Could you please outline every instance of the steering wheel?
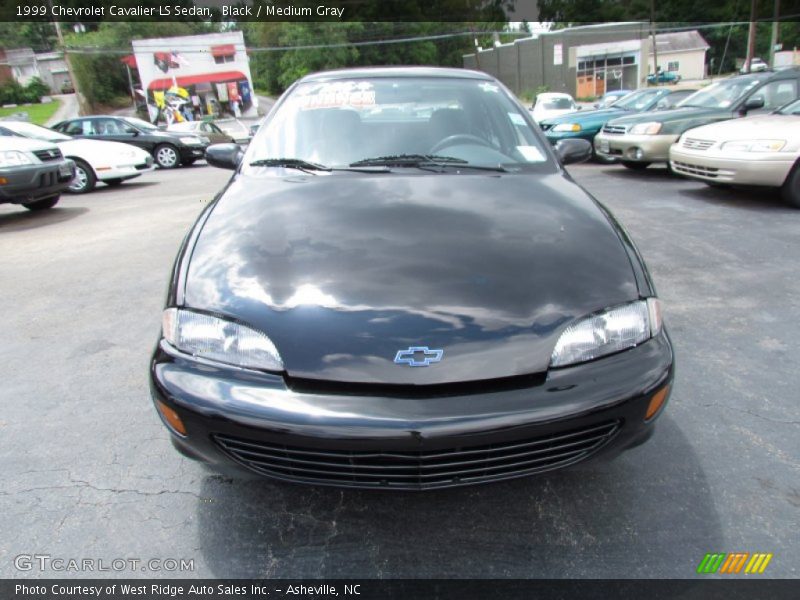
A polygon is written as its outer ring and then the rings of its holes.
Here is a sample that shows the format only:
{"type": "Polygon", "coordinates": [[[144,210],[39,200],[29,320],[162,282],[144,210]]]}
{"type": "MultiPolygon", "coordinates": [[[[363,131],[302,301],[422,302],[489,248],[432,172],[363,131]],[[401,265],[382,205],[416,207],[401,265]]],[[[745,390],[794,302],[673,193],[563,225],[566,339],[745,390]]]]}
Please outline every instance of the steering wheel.
{"type": "Polygon", "coordinates": [[[469,143],[478,144],[485,147],[493,148],[489,142],[477,136],[469,134],[456,134],[447,137],[435,144],[429,151],[430,154],[436,154],[445,148],[461,143],[469,143]]]}

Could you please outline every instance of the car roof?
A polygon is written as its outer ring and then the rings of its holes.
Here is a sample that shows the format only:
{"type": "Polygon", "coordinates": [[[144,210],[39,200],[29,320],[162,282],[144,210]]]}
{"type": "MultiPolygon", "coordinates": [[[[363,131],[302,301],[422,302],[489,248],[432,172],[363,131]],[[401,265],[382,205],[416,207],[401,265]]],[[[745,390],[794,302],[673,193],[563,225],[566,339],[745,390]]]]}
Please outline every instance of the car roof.
{"type": "Polygon", "coordinates": [[[545,92],[537,95],[537,99],[539,97],[553,97],[553,98],[557,97],[572,98],[571,94],[559,92],[545,92]]]}
{"type": "Polygon", "coordinates": [[[493,77],[487,73],[465,69],[433,67],[405,66],[401,67],[370,67],[334,70],[312,73],[302,78],[299,82],[321,82],[357,78],[390,78],[423,77],[484,80],[494,81],[493,77]]]}

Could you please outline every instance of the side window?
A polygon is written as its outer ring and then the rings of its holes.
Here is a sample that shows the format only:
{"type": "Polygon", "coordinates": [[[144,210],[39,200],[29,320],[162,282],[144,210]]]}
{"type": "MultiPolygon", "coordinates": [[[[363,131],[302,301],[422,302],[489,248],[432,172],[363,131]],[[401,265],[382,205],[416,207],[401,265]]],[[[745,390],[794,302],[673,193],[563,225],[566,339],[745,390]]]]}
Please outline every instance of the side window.
{"type": "Polygon", "coordinates": [[[210,125],[209,124],[204,122],[205,123],[202,123],[200,127],[202,132],[208,132],[213,131],[210,125]]]}
{"type": "Polygon", "coordinates": [[[786,80],[774,81],[767,84],[755,91],[751,97],[764,97],[764,106],[763,110],[774,110],[792,101],[798,97],[798,91],[797,80],[786,80]]]}
{"type": "Polygon", "coordinates": [[[89,120],[80,120],[78,121],[72,121],[66,124],[62,129],[63,132],[69,135],[93,135],[93,128],[89,120]]]}
{"type": "Polygon", "coordinates": [[[221,129],[217,126],[212,124],[210,124],[208,125],[211,132],[220,134],[223,133],[221,129]]]}
{"type": "Polygon", "coordinates": [[[9,130],[2,127],[0,127],[0,136],[14,136],[14,133],[9,130]]]}

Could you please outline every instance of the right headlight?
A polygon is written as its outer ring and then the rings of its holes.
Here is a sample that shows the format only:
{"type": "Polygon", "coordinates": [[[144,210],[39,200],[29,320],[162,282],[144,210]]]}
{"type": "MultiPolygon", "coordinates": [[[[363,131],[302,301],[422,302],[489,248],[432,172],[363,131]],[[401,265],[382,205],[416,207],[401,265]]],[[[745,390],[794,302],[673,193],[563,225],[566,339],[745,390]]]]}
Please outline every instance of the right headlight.
{"type": "Polygon", "coordinates": [[[162,314],[162,331],[164,339],[175,348],[193,356],[212,360],[241,367],[277,371],[284,371],[282,360],[272,341],[264,334],[241,324],[209,315],[178,308],[167,308],[162,314]]]}
{"type": "Polygon", "coordinates": [[[12,150],[10,151],[0,151],[0,167],[9,167],[33,164],[33,161],[24,153],[12,150]]]}
{"type": "Polygon", "coordinates": [[[550,367],[561,367],[588,361],[632,347],[642,343],[658,333],[662,325],[660,301],[656,298],[649,298],[608,309],[603,312],[583,318],[569,326],[560,336],[551,357],[550,367]]]}
{"type": "Polygon", "coordinates": [[[554,126],[552,131],[559,132],[577,132],[581,131],[581,125],[576,123],[563,123],[554,126]]]}

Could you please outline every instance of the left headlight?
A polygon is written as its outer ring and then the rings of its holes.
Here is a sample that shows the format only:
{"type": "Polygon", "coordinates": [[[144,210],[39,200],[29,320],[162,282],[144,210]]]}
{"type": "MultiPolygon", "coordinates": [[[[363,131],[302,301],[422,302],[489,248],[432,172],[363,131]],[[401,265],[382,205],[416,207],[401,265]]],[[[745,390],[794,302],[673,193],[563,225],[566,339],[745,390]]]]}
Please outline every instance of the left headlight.
{"type": "Polygon", "coordinates": [[[658,334],[662,325],[660,301],[656,298],[650,298],[611,308],[601,313],[586,317],[569,326],[560,336],[551,357],[550,367],[561,367],[588,361],[638,345],[658,334]]]}
{"type": "Polygon", "coordinates": [[[654,135],[660,132],[662,128],[662,122],[646,122],[633,125],[629,131],[629,133],[636,135],[654,135]]]}
{"type": "Polygon", "coordinates": [[[262,333],[240,324],[216,317],[178,308],[167,308],[162,314],[162,331],[164,339],[177,349],[191,355],[241,367],[260,369],[271,371],[283,371],[282,359],[272,341],[262,333]]]}
{"type": "Polygon", "coordinates": [[[33,164],[33,161],[24,153],[12,150],[10,151],[4,151],[0,152],[0,167],[9,167],[33,164]]]}
{"type": "Polygon", "coordinates": [[[735,152],[776,152],[781,150],[786,144],[786,140],[772,139],[764,139],[760,140],[736,140],[723,143],[720,147],[720,150],[725,150],[735,152]]]}
{"type": "Polygon", "coordinates": [[[202,140],[198,137],[181,137],[180,140],[183,143],[187,145],[201,145],[203,144],[202,140]]]}

